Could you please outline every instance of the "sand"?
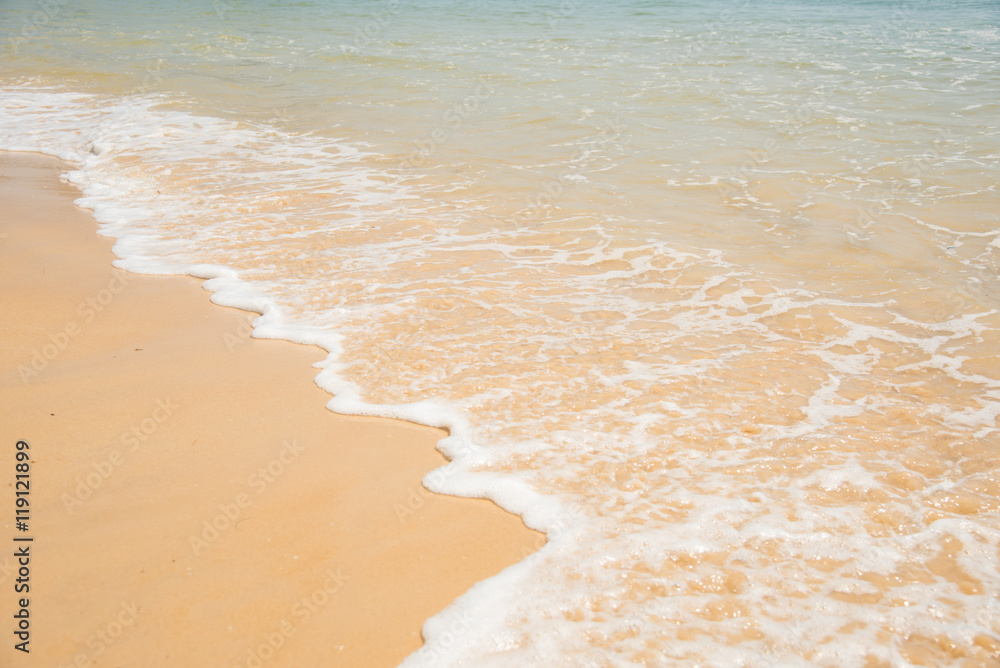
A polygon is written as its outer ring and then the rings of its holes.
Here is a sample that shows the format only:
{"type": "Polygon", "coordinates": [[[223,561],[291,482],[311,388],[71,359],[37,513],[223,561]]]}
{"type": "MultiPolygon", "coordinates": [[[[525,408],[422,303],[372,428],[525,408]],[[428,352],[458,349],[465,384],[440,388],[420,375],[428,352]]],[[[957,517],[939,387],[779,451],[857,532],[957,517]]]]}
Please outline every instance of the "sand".
{"type": "Polygon", "coordinates": [[[0,435],[3,439],[0,556],[0,666],[393,666],[421,646],[420,625],[477,582],[502,570],[539,546],[540,536],[488,501],[442,497],[422,488],[421,477],[446,461],[434,448],[441,430],[388,420],[337,416],[324,408],[329,396],[312,382],[321,349],[247,337],[249,313],[213,305],[197,278],[139,276],[112,268],[111,240],[97,236],[94,218],[71,203],[79,191],[56,178],[68,166],[43,155],[0,153],[0,402],[0,435]],[[29,531],[14,527],[15,443],[26,440],[31,452],[29,531]],[[30,599],[30,655],[15,651],[14,615],[21,596],[30,599]],[[30,544],[30,593],[17,595],[15,549],[30,544]]]}

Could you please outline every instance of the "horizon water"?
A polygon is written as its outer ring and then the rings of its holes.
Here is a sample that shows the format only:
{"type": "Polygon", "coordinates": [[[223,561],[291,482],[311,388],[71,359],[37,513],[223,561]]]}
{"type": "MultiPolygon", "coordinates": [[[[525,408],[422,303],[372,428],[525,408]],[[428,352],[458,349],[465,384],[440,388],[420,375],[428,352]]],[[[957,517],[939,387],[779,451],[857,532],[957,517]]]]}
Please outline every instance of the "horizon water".
{"type": "Polygon", "coordinates": [[[453,461],[424,478],[435,492],[492,499],[548,537],[540,551],[474,588],[424,626],[425,646],[403,662],[407,668],[449,666],[997,666],[1000,657],[1000,1],[801,0],[404,2],[218,0],[215,4],[6,0],[0,7],[0,149],[46,152],[64,160],[125,270],[204,277],[215,302],[258,312],[253,335],[318,344],[330,353],[316,377],[335,411],[396,417],[450,429],[439,448],[453,461]]]}

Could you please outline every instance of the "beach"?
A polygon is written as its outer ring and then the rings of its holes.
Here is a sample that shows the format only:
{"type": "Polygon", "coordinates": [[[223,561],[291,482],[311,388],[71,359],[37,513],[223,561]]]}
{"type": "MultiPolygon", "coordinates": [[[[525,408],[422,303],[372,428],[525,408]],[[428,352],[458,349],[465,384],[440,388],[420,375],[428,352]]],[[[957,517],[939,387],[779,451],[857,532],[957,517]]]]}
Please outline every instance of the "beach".
{"type": "MultiPolygon", "coordinates": [[[[337,416],[323,407],[330,396],[311,381],[323,352],[311,346],[249,338],[251,313],[211,304],[198,279],[139,275],[112,268],[111,240],[98,236],[94,218],[73,204],[79,190],[57,178],[68,167],[56,159],[35,154],[0,153],[0,278],[3,314],[0,430],[11,474],[5,478],[4,506],[12,509],[15,441],[30,446],[30,512],[26,531],[15,530],[12,511],[3,513],[4,536],[30,536],[30,569],[30,655],[18,652],[9,641],[0,646],[0,664],[11,666],[393,666],[421,646],[420,625],[476,583],[537,550],[540,536],[487,500],[436,496],[420,485],[422,476],[447,462],[433,447],[444,431],[386,419],[337,416]]],[[[18,600],[10,591],[18,570],[7,544],[0,565],[5,594],[0,601],[7,639],[18,600]]]]}
{"type": "MultiPolygon", "coordinates": [[[[36,650],[81,665],[391,665],[407,668],[795,667],[995,666],[1000,658],[1000,331],[1000,1],[757,0],[407,3],[395,0],[282,3],[245,0],[199,4],[6,0],[0,10],[0,150],[60,158],[37,173],[6,162],[4,291],[4,431],[11,458],[0,485],[32,484],[31,506],[0,512],[7,542],[30,543],[31,606],[7,588],[0,614],[28,614],[36,650]]],[[[0,550],[0,592],[19,566],[10,550],[0,550]]]]}

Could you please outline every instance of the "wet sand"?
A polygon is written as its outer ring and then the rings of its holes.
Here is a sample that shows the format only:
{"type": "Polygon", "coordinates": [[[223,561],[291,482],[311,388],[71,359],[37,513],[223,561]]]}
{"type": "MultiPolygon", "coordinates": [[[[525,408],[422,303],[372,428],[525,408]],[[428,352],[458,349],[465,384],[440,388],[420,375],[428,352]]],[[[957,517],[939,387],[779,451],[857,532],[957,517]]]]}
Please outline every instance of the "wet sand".
{"type": "Polygon", "coordinates": [[[0,333],[0,428],[5,456],[0,569],[0,615],[5,620],[0,665],[23,666],[393,666],[421,645],[419,626],[478,581],[502,570],[539,546],[540,536],[488,501],[434,496],[419,484],[423,475],[446,461],[433,447],[443,431],[394,421],[336,416],[323,407],[329,396],[312,382],[321,349],[247,337],[252,314],[211,304],[196,278],[139,276],[112,268],[111,240],[98,236],[94,219],[71,203],[80,193],[56,177],[68,168],[52,157],[0,152],[0,333]],[[31,446],[29,531],[20,533],[13,524],[15,444],[21,439],[31,446]],[[14,651],[13,618],[19,595],[29,597],[30,655],[14,651]],[[30,594],[14,594],[16,564],[11,546],[30,545],[30,594]],[[32,543],[13,543],[14,536],[34,538],[32,543]]]}

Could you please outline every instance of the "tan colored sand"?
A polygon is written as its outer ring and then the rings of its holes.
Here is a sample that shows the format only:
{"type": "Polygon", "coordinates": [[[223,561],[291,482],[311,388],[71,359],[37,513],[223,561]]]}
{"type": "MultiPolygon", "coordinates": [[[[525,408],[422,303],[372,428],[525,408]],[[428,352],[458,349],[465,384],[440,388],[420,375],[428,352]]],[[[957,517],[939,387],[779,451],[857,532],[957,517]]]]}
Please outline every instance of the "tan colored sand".
{"type": "Polygon", "coordinates": [[[432,447],[442,431],[392,421],[335,416],[323,407],[329,396],[314,385],[312,364],[323,357],[319,348],[246,338],[247,313],[210,304],[208,295],[193,278],[139,276],[112,269],[111,241],[97,236],[94,219],[71,204],[79,192],[56,178],[65,165],[43,156],[0,153],[0,439],[0,480],[5,493],[0,498],[0,666],[393,666],[421,645],[420,625],[476,582],[502,570],[539,546],[539,536],[491,503],[432,495],[419,484],[422,476],[445,461],[432,447]],[[14,651],[15,569],[13,536],[32,535],[30,569],[31,654],[14,651]],[[13,526],[15,442],[28,441],[32,458],[30,531],[23,535],[13,526]]]}

